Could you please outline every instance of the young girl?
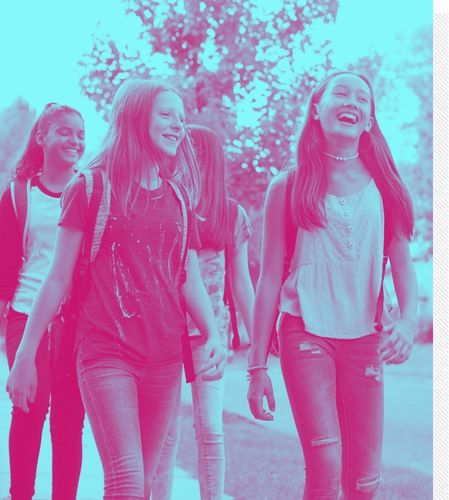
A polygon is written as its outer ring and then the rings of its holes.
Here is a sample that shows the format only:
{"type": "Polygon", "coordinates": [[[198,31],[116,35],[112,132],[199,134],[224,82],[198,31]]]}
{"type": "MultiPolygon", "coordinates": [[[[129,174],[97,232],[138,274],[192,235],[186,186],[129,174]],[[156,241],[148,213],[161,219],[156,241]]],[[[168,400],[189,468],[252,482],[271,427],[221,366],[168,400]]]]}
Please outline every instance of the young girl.
{"type": "MultiPolygon", "coordinates": [[[[223,301],[225,278],[225,257],[229,259],[230,278],[231,287],[247,331],[251,331],[251,318],[254,301],[254,292],[248,268],[248,239],[251,233],[250,221],[244,209],[233,200],[227,197],[226,188],[224,151],[219,138],[212,130],[202,126],[189,126],[189,131],[200,166],[202,177],[202,192],[197,210],[201,249],[198,253],[201,275],[212,303],[216,320],[219,326],[221,344],[227,348],[228,336],[229,313],[223,301]]],[[[225,459],[223,425],[223,416],[224,377],[214,381],[198,379],[191,384],[194,415],[194,426],[198,450],[197,459],[201,500],[220,500],[224,493],[225,459]]],[[[158,500],[170,499],[172,478],[180,429],[179,409],[172,420],[165,443],[152,497],[158,500]]],[[[194,365],[197,370],[206,361],[207,353],[205,340],[195,325],[190,321],[189,325],[194,365]]]]}
{"type": "Polygon", "coordinates": [[[409,357],[416,329],[417,287],[409,250],[409,244],[413,228],[413,213],[410,197],[399,175],[384,137],[377,124],[372,87],[365,77],[349,72],[339,72],[329,76],[313,91],[297,150],[297,166],[294,175],[288,215],[285,208],[287,174],[279,175],[270,185],[265,203],[261,271],[256,291],[253,330],[248,372],[250,379],[248,398],[252,413],[258,419],[269,420],[274,417],[263,409],[263,396],[267,398],[270,411],[274,410],[275,402],[266,364],[270,334],[275,318],[277,304],[281,313],[280,324],[281,364],[291,406],[304,454],[306,474],[304,499],[337,499],[341,486],[345,499],[372,498],[381,482],[380,473],[383,424],[383,396],[382,363],[401,363],[409,357]],[[382,285],[384,234],[401,314],[400,319],[393,324],[386,316],[382,333],[382,302],[377,312],[382,285]],[[290,216],[297,229],[296,242],[287,279],[282,283],[286,233],[284,221],[290,216]]]}
{"type": "MultiPolygon", "coordinates": [[[[60,202],[61,192],[74,173],[74,166],[84,152],[84,124],[80,113],[73,108],[52,103],[46,106],[33,127],[24,152],[17,164],[14,182],[3,194],[0,204],[0,239],[2,243],[2,255],[0,261],[0,317],[4,314],[9,303],[6,334],[6,351],[9,367],[13,365],[31,307],[50,264],[55,244],[57,225],[61,212],[60,202]]],[[[51,388],[50,426],[53,452],[53,499],[75,499],[81,465],[81,440],[84,412],[78,388],[58,377],[48,366],[47,333],[37,346],[36,363],[38,387],[29,404],[22,407],[14,404],[9,437],[11,483],[10,492],[13,499],[30,499],[33,495],[42,430],[48,409],[51,388]]],[[[47,329],[45,325],[39,335],[39,340],[47,329]]]]}
{"type": "MultiPolygon", "coordinates": [[[[175,176],[191,186],[195,185],[195,162],[185,131],[184,105],[180,95],[170,86],[162,82],[130,79],[119,88],[113,102],[110,123],[102,151],[91,166],[94,175],[103,177],[103,199],[110,189],[110,205],[106,214],[99,209],[97,220],[106,215],[104,232],[97,255],[90,268],[88,293],[82,304],[76,340],[78,377],[82,396],[103,465],[105,481],[104,498],[148,498],[159,456],[176,399],[181,375],[181,337],[185,322],[185,307],[207,338],[202,372],[209,378],[221,377],[226,357],[214,321],[213,312],[200,276],[196,251],[199,244],[195,224],[181,187],[170,181],[175,176]]],[[[51,320],[68,289],[81,248],[86,221],[87,205],[83,176],[79,176],[65,194],[54,260],[33,307],[16,363],[8,381],[8,390],[15,404],[24,405],[35,375],[31,371],[40,333],[51,320]]]]}

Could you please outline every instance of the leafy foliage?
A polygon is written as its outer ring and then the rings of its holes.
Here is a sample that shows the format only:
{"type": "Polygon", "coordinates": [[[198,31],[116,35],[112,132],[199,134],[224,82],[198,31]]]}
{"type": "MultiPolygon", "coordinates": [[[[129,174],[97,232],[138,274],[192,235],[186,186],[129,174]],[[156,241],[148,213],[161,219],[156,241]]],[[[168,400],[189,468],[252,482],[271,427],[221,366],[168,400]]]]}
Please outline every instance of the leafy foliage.
{"type": "Polygon", "coordinates": [[[1,193],[12,175],[12,171],[19,152],[25,144],[28,135],[34,122],[36,115],[35,111],[31,109],[29,105],[26,101],[19,97],[9,106],[3,109],[0,113],[0,193],[1,193]]]}
{"type": "Polygon", "coordinates": [[[295,71],[295,62],[301,52],[310,48],[312,43],[307,30],[319,19],[326,23],[334,22],[339,2],[332,0],[285,1],[282,10],[264,11],[256,1],[212,1],[186,0],[182,6],[178,0],[129,0],[127,12],[140,20],[140,28],[132,50],[127,46],[120,48],[110,37],[101,35],[94,39],[92,51],[80,61],[87,71],[80,83],[86,95],[95,101],[98,110],[106,117],[116,87],[130,75],[144,77],[171,76],[175,84],[181,84],[187,95],[186,103],[191,121],[197,121],[220,131],[227,150],[232,182],[236,192],[244,188],[250,204],[260,205],[260,191],[264,190],[269,179],[285,162],[289,154],[292,133],[300,105],[309,93],[312,85],[330,66],[328,43],[312,48],[318,58],[308,73],[295,71]],[[248,124],[240,119],[245,114],[251,117],[248,124]],[[254,128],[254,117],[258,123],[254,128]]]}
{"type": "MultiPolygon", "coordinates": [[[[220,133],[226,149],[230,189],[234,197],[244,202],[253,222],[254,234],[250,247],[250,265],[253,276],[257,277],[262,219],[261,211],[267,182],[289,161],[310,90],[334,65],[333,41],[315,36],[319,30],[336,22],[339,0],[286,0],[269,8],[254,0],[233,1],[193,0],[125,0],[128,16],[134,16],[136,23],[135,39],[122,46],[106,34],[98,34],[94,39],[91,53],[84,55],[80,63],[86,70],[80,83],[85,94],[96,103],[97,109],[106,119],[116,87],[129,76],[168,78],[185,92],[189,120],[209,126],[220,133]]],[[[415,237],[412,249],[415,259],[430,260],[432,253],[432,129],[432,76],[431,31],[424,29],[408,38],[402,35],[386,54],[373,52],[347,65],[370,76],[375,90],[378,113],[386,120],[381,125],[389,140],[395,134],[393,155],[414,199],[416,215],[415,237]]]]}

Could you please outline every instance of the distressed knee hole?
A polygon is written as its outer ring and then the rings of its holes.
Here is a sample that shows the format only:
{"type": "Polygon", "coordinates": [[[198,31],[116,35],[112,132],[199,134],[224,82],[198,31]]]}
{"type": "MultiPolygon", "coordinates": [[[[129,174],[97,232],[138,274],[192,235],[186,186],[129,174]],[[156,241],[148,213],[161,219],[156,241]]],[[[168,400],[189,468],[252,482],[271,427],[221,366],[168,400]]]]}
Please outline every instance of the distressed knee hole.
{"type": "Polygon", "coordinates": [[[308,342],[300,342],[299,345],[299,350],[303,352],[309,352],[314,355],[320,355],[321,353],[321,349],[318,345],[308,342]]]}
{"type": "Polygon", "coordinates": [[[365,369],[365,376],[368,378],[373,378],[375,381],[380,382],[382,381],[382,376],[383,376],[382,372],[382,368],[381,366],[373,365],[367,365],[365,369]]]}
{"type": "Polygon", "coordinates": [[[312,447],[316,447],[321,446],[334,444],[338,443],[338,438],[336,437],[328,437],[326,438],[322,438],[312,439],[311,443],[312,447]]]}
{"type": "Polygon", "coordinates": [[[362,478],[357,480],[356,483],[356,490],[361,492],[364,493],[371,493],[375,492],[379,485],[381,484],[382,480],[380,476],[375,476],[377,477],[369,478],[362,478]]]}

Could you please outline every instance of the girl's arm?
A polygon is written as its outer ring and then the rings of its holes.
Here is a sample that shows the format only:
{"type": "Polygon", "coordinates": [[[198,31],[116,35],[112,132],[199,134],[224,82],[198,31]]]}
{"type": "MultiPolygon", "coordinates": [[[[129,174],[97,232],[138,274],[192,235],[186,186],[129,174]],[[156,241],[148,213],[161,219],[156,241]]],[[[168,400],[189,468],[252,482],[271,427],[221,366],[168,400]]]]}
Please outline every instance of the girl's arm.
{"type": "Polygon", "coordinates": [[[265,369],[257,368],[266,366],[269,344],[273,327],[275,323],[283,272],[285,247],[285,198],[287,174],[281,174],[274,178],[268,189],[264,207],[261,261],[260,273],[256,289],[251,336],[251,347],[249,355],[249,369],[254,368],[250,373],[250,383],[248,391],[248,399],[251,411],[256,418],[264,420],[273,420],[272,415],[263,409],[263,396],[267,398],[268,406],[272,412],[275,408],[275,404],[272,385],[265,369]]]}
{"type": "Polygon", "coordinates": [[[58,227],[55,250],[52,263],[35,299],[27,321],[22,340],[17,351],[12,369],[9,375],[6,388],[14,405],[28,412],[28,402],[33,402],[37,386],[35,363],[36,352],[44,334],[68,291],[71,284],[74,270],[80,253],[83,236],[83,231],[66,227],[58,227]]]}
{"type": "Polygon", "coordinates": [[[389,247],[389,255],[391,266],[393,281],[401,315],[400,320],[396,321],[392,327],[387,333],[391,333],[379,349],[382,360],[389,364],[398,364],[404,362],[409,358],[417,330],[417,283],[416,274],[411,259],[409,242],[405,236],[400,236],[394,235],[389,247]]]}
{"type": "Polygon", "coordinates": [[[248,260],[248,243],[246,240],[233,254],[230,260],[230,280],[233,297],[235,297],[237,306],[242,316],[246,331],[251,335],[252,327],[252,317],[254,306],[254,290],[249,271],[248,260]]]}
{"type": "Polygon", "coordinates": [[[186,307],[188,313],[199,329],[207,338],[205,348],[208,354],[208,362],[200,369],[198,373],[204,373],[203,379],[208,380],[213,380],[220,379],[223,375],[226,362],[226,356],[224,347],[221,343],[211,303],[205,287],[201,277],[197,255],[196,251],[190,249],[188,252],[186,266],[186,280],[181,289],[186,307]]]}

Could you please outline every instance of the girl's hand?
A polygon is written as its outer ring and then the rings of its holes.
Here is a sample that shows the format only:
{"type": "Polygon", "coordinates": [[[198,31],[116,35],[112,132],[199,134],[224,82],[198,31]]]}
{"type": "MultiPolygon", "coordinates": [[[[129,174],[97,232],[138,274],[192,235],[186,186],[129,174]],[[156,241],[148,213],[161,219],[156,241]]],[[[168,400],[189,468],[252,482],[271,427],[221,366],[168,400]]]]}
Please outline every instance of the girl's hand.
{"type": "Polygon", "coordinates": [[[206,362],[197,372],[197,375],[202,375],[202,380],[218,380],[223,377],[227,359],[226,349],[217,337],[210,337],[204,346],[206,362]]]}
{"type": "Polygon", "coordinates": [[[410,357],[414,341],[417,331],[417,321],[401,319],[394,323],[391,327],[384,330],[384,333],[388,334],[380,346],[378,352],[380,355],[381,360],[387,364],[400,364],[406,361],[410,357]]]}
{"type": "Polygon", "coordinates": [[[34,403],[37,387],[37,375],[35,363],[27,360],[21,360],[16,358],[7,380],[6,390],[9,394],[9,396],[14,407],[18,407],[28,414],[29,410],[28,403],[34,403]]]}
{"type": "Polygon", "coordinates": [[[250,374],[249,386],[247,396],[251,412],[256,419],[270,421],[274,419],[273,415],[265,410],[263,406],[263,398],[266,397],[266,398],[270,412],[275,412],[275,399],[271,380],[266,370],[258,370],[250,374]]]}

